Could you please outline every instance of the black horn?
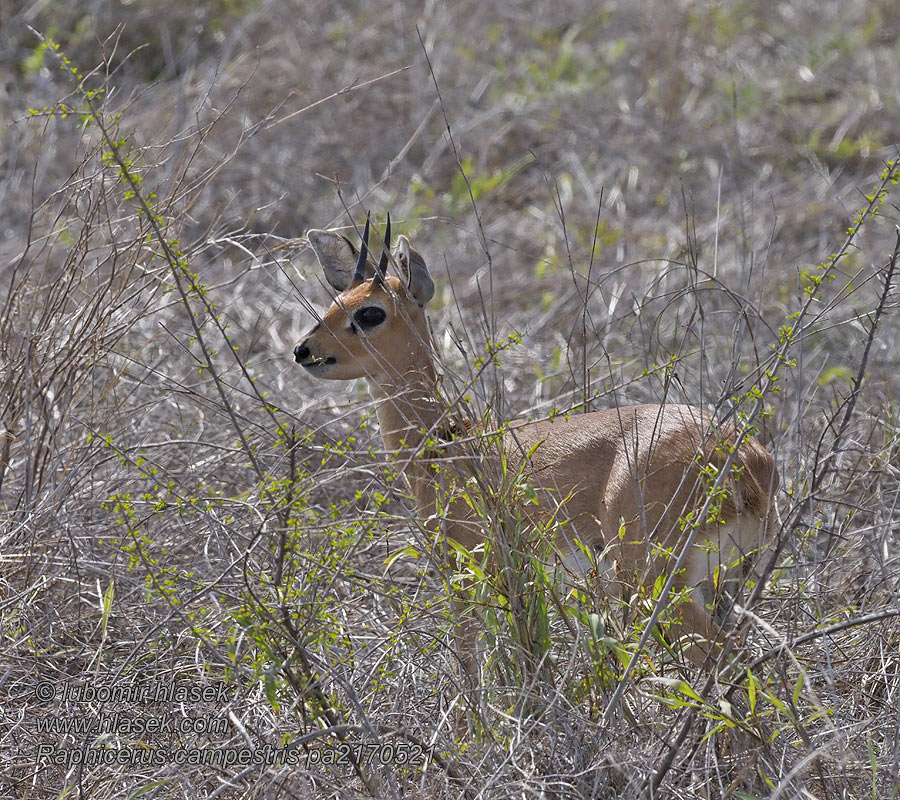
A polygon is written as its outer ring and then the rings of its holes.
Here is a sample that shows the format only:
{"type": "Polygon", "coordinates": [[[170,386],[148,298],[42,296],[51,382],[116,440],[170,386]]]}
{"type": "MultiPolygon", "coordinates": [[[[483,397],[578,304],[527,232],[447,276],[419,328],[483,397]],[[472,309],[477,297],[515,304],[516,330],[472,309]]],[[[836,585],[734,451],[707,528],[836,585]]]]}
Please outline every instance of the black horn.
{"type": "Polygon", "coordinates": [[[383,240],[383,244],[382,251],[376,274],[382,278],[386,275],[386,271],[388,266],[390,246],[391,246],[391,226],[390,215],[388,211],[385,233],[383,240]]]}
{"type": "Polygon", "coordinates": [[[360,282],[366,279],[366,269],[368,254],[368,249],[367,244],[369,236],[370,226],[370,213],[367,213],[367,217],[353,280],[354,283],[360,282]]]}

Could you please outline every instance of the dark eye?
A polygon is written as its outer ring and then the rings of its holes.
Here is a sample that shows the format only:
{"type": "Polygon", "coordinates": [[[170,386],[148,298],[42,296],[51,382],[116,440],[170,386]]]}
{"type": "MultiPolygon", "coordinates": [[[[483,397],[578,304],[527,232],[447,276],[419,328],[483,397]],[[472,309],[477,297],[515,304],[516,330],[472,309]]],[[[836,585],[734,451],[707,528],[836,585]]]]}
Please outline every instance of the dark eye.
{"type": "Polygon", "coordinates": [[[386,317],[386,312],[381,308],[377,306],[368,306],[357,311],[354,315],[354,320],[362,329],[371,328],[383,322],[386,317]]]}

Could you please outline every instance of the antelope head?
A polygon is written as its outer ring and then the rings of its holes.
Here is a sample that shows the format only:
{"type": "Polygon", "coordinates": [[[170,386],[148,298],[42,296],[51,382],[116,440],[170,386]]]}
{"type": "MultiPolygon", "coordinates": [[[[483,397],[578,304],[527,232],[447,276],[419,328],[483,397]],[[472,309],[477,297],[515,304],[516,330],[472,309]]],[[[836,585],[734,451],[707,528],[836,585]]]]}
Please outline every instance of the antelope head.
{"type": "Polygon", "coordinates": [[[394,253],[390,253],[390,219],[389,215],[378,263],[370,259],[368,243],[370,224],[368,216],[359,251],[344,235],[328,230],[308,230],[307,239],[322,268],[327,282],[338,293],[320,321],[294,349],[294,359],[312,375],[323,379],[344,380],[366,377],[379,382],[397,379],[423,367],[422,352],[429,337],[424,308],[434,294],[434,285],[424,261],[405,236],[400,235],[394,253]],[[396,266],[399,277],[387,274],[389,263],[396,266]]]}

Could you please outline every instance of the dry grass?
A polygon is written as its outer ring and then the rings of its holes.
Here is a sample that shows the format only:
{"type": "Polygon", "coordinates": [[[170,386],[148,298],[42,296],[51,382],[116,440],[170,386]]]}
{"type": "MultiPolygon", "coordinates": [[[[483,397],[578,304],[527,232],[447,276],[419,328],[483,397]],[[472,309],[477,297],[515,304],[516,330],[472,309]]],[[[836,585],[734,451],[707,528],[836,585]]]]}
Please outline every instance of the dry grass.
{"type": "Polygon", "coordinates": [[[689,3],[392,3],[292,4],[277,0],[185,4],[0,3],[0,732],[2,797],[640,797],[896,797],[900,791],[900,588],[897,539],[900,445],[894,341],[898,328],[892,272],[898,197],[890,180],[879,213],[856,217],[896,149],[900,118],[900,10],[891,2],[689,3]],[[651,645],[626,677],[621,656],[633,653],[646,619],[637,609],[629,625],[599,597],[569,596],[523,561],[532,584],[483,584],[486,669],[478,688],[462,686],[449,636],[448,575],[429,560],[400,485],[384,468],[364,387],[326,387],[299,374],[289,353],[327,296],[299,238],[307,228],[350,224],[337,190],[356,219],[385,210],[426,255],[439,287],[433,317],[449,386],[466,384],[476,414],[490,407],[502,417],[665,397],[718,408],[720,415],[750,410],[758,386],[771,413],[762,424],[783,476],[775,567],[753,606],[746,653],[758,661],[734,692],[686,675],[699,700],[671,681],[680,674],[660,647],[651,645]],[[178,686],[225,692],[194,702],[64,697],[65,687],[178,686]],[[106,720],[114,713],[140,720],[168,714],[161,731],[42,731],[46,721],[106,720]],[[179,764],[190,753],[263,760],[270,751],[297,763],[179,764]],[[136,760],[130,764],[53,763],[106,747],[136,760]],[[515,596],[535,627],[495,607],[515,596]],[[402,763],[425,748],[435,753],[427,767],[402,763]],[[47,49],[29,27],[61,44],[47,49]]]}

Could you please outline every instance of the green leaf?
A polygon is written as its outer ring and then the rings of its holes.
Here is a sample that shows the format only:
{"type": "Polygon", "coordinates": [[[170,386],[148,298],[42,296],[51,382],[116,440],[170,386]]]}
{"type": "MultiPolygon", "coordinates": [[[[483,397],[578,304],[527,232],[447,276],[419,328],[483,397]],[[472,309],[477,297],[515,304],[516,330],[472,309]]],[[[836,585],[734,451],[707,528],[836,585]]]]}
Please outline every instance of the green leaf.
{"type": "Polygon", "coordinates": [[[703,704],[702,698],[693,690],[691,686],[682,679],[677,678],[653,677],[645,679],[651,683],[657,683],[665,686],[671,691],[676,692],[680,692],[697,701],[698,703],[703,704]]]}
{"type": "Polygon", "coordinates": [[[389,555],[385,562],[386,567],[390,568],[395,562],[404,557],[409,557],[415,559],[420,557],[419,551],[412,545],[407,545],[407,546],[399,549],[389,555]]]}
{"type": "Polygon", "coordinates": [[[766,697],[767,696],[770,702],[780,711],[784,713],[788,714],[788,716],[793,717],[793,715],[789,713],[787,708],[777,695],[767,693],[766,697]]]}
{"type": "Polygon", "coordinates": [[[826,386],[835,382],[850,383],[853,381],[853,374],[848,368],[841,366],[835,366],[827,369],[820,375],[817,382],[819,386],[826,386]]]}
{"type": "Polygon", "coordinates": [[[115,581],[111,580],[109,585],[103,596],[101,608],[101,635],[105,636],[110,615],[115,592],[114,589],[115,581]]]}
{"type": "Polygon", "coordinates": [[[280,705],[277,698],[277,687],[275,679],[272,675],[266,675],[264,678],[264,685],[266,697],[270,705],[276,713],[280,711],[280,705]]]}
{"type": "Polygon", "coordinates": [[[126,800],[133,800],[146,794],[153,790],[169,784],[172,780],[166,779],[167,780],[155,781],[150,783],[136,789],[127,795],[126,800]]]}
{"type": "Polygon", "coordinates": [[[801,692],[803,687],[805,674],[801,673],[797,678],[797,682],[794,688],[792,695],[792,704],[795,709],[797,708],[801,692]]]}

